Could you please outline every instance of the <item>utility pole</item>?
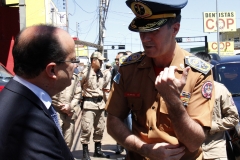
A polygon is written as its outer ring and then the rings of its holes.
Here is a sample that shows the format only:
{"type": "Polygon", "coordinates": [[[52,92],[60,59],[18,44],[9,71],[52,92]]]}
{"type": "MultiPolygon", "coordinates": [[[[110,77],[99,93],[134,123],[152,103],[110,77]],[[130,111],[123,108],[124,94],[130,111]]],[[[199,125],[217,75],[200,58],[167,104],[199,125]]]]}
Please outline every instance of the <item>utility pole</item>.
{"type": "Polygon", "coordinates": [[[26,9],[25,0],[19,0],[19,9],[20,23],[20,30],[24,29],[26,26],[26,9]]]}
{"type": "MultiPolygon", "coordinates": [[[[99,40],[98,44],[101,46],[103,46],[103,1],[105,0],[98,0],[100,1],[99,4],[99,40]]],[[[101,52],[103,56],[103,53],[104,49],[98,51],[101,52]]]]}
{"type": "Polygon", "coordinates": [[[52,25],[54,25],[54,8],[51,8],[52,18],[52,25]]]}
{"type": "Polygon", "coordinates": [[[78,30],[79,24],[80,23],[76,22],[76,33],[78,39],[78,30]]]}
{"type": "Polygon", "coordinates": [[[68,12],[68,0],[66,0],[65,4],[66,8],[66,27],[68,33],[69,31],[69,25],[68,12]]]}
{"type": "Polygon", "coordinates": [[[205,36],[205,52],[208,53],[208,43],[207,36],[205,36]]]}

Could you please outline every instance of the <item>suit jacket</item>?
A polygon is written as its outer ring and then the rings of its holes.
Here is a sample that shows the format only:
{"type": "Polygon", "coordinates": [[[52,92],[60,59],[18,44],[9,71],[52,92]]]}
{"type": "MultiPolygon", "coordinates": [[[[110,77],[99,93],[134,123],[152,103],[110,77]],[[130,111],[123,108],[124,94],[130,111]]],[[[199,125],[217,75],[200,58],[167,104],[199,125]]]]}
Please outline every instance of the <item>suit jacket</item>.
{"type": "Polygon", "coordinates": [[[72,160],[74,159],[64,140],[62,136],[51,117],[49,112],[45,106],[42,102],[33,92],[23,85],[16,81],[12,79],[5,87],[0,93],[0,159],[3,160],[48,160],[52,159],[59,160],[72,160]]]}

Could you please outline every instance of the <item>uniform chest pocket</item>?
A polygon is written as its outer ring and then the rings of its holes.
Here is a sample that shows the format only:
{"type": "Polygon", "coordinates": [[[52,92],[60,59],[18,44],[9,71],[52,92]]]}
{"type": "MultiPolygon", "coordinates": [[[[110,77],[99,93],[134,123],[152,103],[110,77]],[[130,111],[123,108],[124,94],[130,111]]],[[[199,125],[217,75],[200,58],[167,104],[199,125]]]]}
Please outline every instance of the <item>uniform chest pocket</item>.
{"type": "Polygon", "coordinates": [[[142,98],[128,98],[128,107],[133,111],[137,111],[141,109],[142,108],[142,104],[143,102],[142,98]]]}
{"type": "Polygon", "coordinates": [[[96,76],[91,76],[93,77],[89,77],[88,83],[88,87],[92,89],[96,89],[99,84],[98,84],[96,76]]]}

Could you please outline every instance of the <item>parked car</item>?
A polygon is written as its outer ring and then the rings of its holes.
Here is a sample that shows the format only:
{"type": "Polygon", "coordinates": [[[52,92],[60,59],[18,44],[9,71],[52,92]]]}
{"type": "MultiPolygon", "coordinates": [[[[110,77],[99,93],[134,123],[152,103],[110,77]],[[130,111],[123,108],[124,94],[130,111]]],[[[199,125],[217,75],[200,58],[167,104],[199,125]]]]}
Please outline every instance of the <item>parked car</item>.
{"type": "MultiPolygon", "coordinates": [[[[231,93],[235,104],[236,105],[238,110],[238,114],[240,115],[240,55],[235,55],[237,56],[232,56],[222,57],[218,60],[217,61],[213,60],[210,62],[214,65],[213,70],[213,72],[214,80],[219,82],[225,85],[231,93]]],[[[226,132],[227,148],[228,159],[231,160],[240,160],[240,123],[238,123],[238,125],[234,128],[226,132]]]]}
{"type": "Polygon", "coordinates": [[[4,87],[7,82],[8,84],[8,82],[13,76],[10,71],[7,70],[5,66],[1,63],[0,64],[0,92],[4,87]]]}

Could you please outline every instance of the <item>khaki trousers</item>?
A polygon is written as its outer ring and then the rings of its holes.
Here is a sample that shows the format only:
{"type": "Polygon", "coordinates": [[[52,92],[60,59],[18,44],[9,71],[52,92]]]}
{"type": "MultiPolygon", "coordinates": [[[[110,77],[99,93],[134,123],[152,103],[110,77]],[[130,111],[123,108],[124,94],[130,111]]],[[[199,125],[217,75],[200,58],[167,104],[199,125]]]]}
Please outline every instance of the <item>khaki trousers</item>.
{"type": "Polygon", "coordinates": [[[71,147],[73,143],[74,135],[75,126],[75,122],[72,118],[71,120],[71,117],[67,116],[67,114],[57,112],[58,114],[60,127],[62,128],[63,135],[66,143],[70,150],[71,148],[71,147]]]}
{"type": "Polygon", "coordinates": [[[104,111],[104,109],[100,110],[83,109],[82,114],[81,123],[81,127],[80,140],[82,144],[89,144],[92,128],[92,127],[94,128],[93,135],[93,141],[96,142],[101,142],[102,139],[105,126],[104,111]]]}

